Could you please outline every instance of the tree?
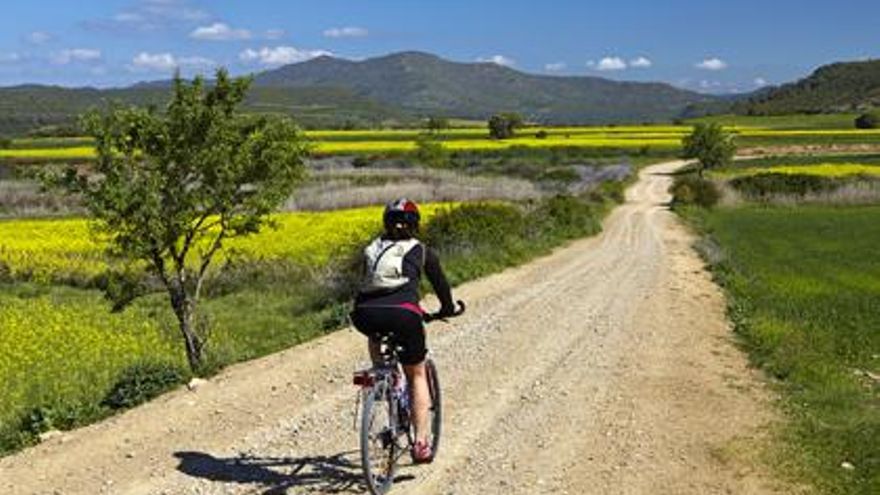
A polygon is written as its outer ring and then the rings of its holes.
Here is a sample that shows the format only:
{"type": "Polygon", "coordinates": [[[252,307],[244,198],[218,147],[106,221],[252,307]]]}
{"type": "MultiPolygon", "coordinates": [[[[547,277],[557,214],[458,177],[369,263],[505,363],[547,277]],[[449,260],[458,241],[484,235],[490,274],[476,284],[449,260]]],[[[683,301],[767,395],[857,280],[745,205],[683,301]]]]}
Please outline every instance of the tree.
{"type": "Polygon", "coordinates": [[[195,323],[199,301],[208,270],[228,239],[255,234],[269,222],[268,215],[286,201],[303,175],[303,159],[309,148],[300,130],[289,119],[239,115],[236,111],[250,85],[250,79],[231,79],[223,68],[216,73],[216,82],[209,89],[201,78],[186,82],[176,75],[172,98],[163,115],[151,109],[113,107],[107,112],[92,112],[83,117],[83,127],[94,138],[98,157],[91,172],[70,169],[59,184],[80,195],[101,231],[108,235],[111,252],[158,279],[176,316],[190,366],[196,372],[201,366],[208,331],[195,323]]]}
{"type": "Polygon", "coordinates": [[[691,134],[683,138],[683,157],[689,159],[697,159],[699,163],[699,174],[701,178],[705,170],[724,166],[731,163],[736,151],[736,146],[733,135],[726,132],[720,124],[716,123],[702,124],[695,125],[691,134]]]}
{"type": "Polygon", "coordinates": [[[426,166],[436,168],[443,168],[449,163],[449,153],[434,133],[421,133],[416,139],[415,144],[414,159],[418,162],[426,166]]]}
{"type": "Polygon", "coordinates": [[[426,119],[425,123],[425,127],[429,133],[437,133],[450,127],[450,123],[447,118],[434,116],[431,116],[426,119]]]}
{"type": "Polygon", "coordinates": [[[875,110],[864,113],[856,118],[854,123],[857,129],[875,129],[880,128],[880,110],[875,110]]]}
{"type": "Polygon", "coordinates": [[[489,133],[491,138],[496,139],[506,139],[514,137],[517,128],[522,127],[524,122],[521,116],[515,113],[504,113],[492,115],[488,121],[489,133]]]}

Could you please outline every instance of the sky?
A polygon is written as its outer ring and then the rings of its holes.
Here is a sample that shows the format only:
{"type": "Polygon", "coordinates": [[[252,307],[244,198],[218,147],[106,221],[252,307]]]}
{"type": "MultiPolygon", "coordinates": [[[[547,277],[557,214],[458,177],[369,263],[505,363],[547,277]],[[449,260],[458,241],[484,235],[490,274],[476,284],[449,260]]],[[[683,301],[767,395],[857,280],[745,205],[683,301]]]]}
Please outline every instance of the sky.
{"type": "Polygon", "coordinates": [[[588,75],[620,80],[659,81],[702,92],[719,93],[748,92],[765,85],[785,83],[805,76],[815,68],[828,62],[880,58],[880,0],[743,0],[719,2],[700,0],[635,1],[536,0],[322,0],[318,1],[280,0],[33,0],[8,2],[0,19],[0,86],[30,83],[108,87],[166,78],[178,67],[187,76],[225,66],[235,75],[264,70],[326,54],[357,60],[408,50],[427,51],[458,62],[484,61],[507,65],[521,71],[551,75],[588,75]]]}

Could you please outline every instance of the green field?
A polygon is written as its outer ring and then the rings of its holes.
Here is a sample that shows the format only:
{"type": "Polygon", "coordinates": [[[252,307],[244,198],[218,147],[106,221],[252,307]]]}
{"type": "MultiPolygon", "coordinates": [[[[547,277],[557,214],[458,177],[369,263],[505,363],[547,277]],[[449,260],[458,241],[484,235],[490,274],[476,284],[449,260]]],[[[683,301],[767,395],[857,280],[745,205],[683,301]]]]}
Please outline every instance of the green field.
{"type": "Polygon", "coordinates": [[[739,334],[754,363],[768,372],[783,393],[784,411],[790,419],[776,457],[785,470],[815,485],[822,493],[871,495],[880,493],[880,297],[880,206],[855,208],[831,207],[768,208],[756,207],[707,210],[685,210],[685,214],[713,239],[704,250],[730,299],[729,311],[739,334]]]}

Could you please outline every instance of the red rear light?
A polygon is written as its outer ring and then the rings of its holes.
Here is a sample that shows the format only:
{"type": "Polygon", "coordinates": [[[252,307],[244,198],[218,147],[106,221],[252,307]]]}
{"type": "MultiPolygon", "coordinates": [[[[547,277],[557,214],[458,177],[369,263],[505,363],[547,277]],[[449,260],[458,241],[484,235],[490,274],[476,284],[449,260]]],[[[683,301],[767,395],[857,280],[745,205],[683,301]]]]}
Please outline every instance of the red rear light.
{"type": "Polygon", "coordinates": [[[373,386],[374,382],[374,378],[370,372],[364,371],[356,372],[353,376],[353,384],[357,386],[365,387],[369,387],[373,386]]]}

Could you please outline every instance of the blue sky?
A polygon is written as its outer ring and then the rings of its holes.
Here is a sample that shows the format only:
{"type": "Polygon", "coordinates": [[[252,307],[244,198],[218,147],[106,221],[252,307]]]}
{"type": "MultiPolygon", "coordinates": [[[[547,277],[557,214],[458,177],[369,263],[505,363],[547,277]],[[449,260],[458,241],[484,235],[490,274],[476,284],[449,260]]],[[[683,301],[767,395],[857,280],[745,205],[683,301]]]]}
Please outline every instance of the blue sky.
{"type": "Polygon", "coordinates": [[[622,80],[661,81],[700,91],[718,93],[750,91],[764,84],[777,84],[802,77],[818,66],[832,61],[880,58],[880,1],[744,0],[717,2],[691,0],[643,1],[630,0],[594,1],[449,0],[430,2],[418,0],[325,0],[308,2],[292,0],[102,0],[98,1],[36,0],[6,4],[0,23],[0,86],[32,82],[76,86],[115,86],[168,77],[177,66],[186,74],[205,72],[221,64],[237,74],[272,68],[325,53],[358,59],[404,50],[428,51],[456,61],[495,61],[527,72],[564,75],[592,75],[622,80]]]}

